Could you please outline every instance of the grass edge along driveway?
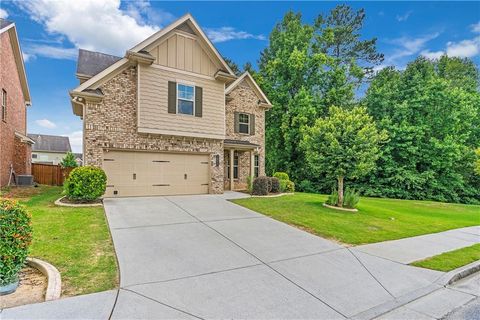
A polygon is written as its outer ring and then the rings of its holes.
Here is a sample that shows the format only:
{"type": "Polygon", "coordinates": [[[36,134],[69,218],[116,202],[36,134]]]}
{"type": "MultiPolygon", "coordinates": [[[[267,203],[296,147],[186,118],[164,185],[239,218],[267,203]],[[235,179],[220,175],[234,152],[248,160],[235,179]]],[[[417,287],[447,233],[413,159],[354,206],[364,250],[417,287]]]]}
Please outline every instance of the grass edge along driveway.
{"type": "Polygon", "coordinates": [[[301,193],[272,198],[250,198],[233,200],[233,202],[278,220],[298,227],[314,234],[346,244],[357,245],[397,239],[444,231],[469,226],[480,225],[480,206],[413,200],[405,200],[381,198],[370,198],[362,197],[359,203],[357,213],[352,213],[326,208],[321,205],[326,201],[327,195],[301,193]]]}
{"type": "Polygon", "coordinates": [[[54,201],[61,197],[62,187],[41,186],[37,188],[13,188],[3,196],[14,198],[27,207],[32,216],[33,238],[29,256],[44,260],[52,264],[60,271],[62,279],[62,297],[98,292],[118,287],[118,271],[115,254],[103,207],[86,207],[82,208],[70,207],[62,207],[54,205],[54,201]]]}

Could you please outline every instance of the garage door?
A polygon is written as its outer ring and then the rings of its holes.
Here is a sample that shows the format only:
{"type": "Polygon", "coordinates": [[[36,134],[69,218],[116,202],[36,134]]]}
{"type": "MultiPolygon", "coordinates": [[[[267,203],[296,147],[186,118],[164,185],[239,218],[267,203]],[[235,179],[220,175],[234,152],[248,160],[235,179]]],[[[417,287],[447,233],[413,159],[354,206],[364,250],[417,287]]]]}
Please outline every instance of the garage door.
{"type": "Polygon", "coordinates": [[[209,183],[209,155],[201,154],[185,154],[163,153],[135,152],[111,151],[104,153],[103,159],[103,168],[107,175],[107,184],[106,197],[129,196],[168,195],[193,194],[201,194],[208,193],[209,183]]]}

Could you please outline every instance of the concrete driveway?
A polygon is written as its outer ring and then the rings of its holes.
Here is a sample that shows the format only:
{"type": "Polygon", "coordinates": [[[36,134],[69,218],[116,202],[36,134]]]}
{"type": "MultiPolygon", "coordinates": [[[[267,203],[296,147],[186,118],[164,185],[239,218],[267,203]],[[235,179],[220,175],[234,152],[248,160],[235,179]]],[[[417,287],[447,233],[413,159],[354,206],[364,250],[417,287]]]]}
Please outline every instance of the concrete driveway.
{"type": "Polygon", "coordinates": [[[342,246],[330,241],[310,234],[226,201],[227,196],[201,195],[189,196],[105,199],[105,207],[120,265],[121,287],[111,319],[154,318],[187,318],[314,319],[371,318],[396,305],[439,288],[434,283],[443,273],[413,267],[342,246]]]}

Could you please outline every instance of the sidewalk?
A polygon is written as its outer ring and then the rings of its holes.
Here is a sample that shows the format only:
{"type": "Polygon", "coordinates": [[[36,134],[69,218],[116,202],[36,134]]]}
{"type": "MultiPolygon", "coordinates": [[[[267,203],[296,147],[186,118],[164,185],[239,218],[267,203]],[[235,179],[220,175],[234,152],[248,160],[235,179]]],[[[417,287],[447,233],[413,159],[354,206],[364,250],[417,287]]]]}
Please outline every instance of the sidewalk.
{"type": "Polygon", "coordinates": [[[363,245],[354,247],[354,250],[366,253],[404,264],[407,264],[446,252],[470,246],[480,242],[480,226],[469,227],[451,230],[443,232],[418,236],[414,237],[363,245]]]}

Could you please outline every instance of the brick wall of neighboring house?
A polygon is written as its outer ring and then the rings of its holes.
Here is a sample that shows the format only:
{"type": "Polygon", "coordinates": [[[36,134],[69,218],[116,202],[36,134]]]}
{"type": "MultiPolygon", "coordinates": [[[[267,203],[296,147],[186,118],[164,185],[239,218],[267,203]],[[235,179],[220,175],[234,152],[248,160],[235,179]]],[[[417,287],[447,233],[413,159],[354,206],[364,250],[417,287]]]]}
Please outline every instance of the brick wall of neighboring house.
{"type": "Polygon", "coordinates": [[[138,133],[137,128],[137,76],[136,67],[130,67],[108,81],[100,87],[104,95],[103,101],[99,103],[87,103],[84,118],[84,157],[86,165],[102,166],[102,156],[105,149],[141,150],[156,151],[191,152],[206,152],[211,153],[211,193],[223,193],[223,141],[211,139],[178,137],[138,133]],[[220,166],[215,166],[215,157],[218,153],[220,157],[220,166]]]}
{"type": "MultiPolygon", "coordinates": [[[[226,139],[244,140],[261,146],[258,148],[259,162],[259,175],[265,175],[265,108],[258,106],[259,99],[246,80],[241,83],[229,93],[226,105],[226,139]],[[255,134],[251,135],[243,134],[234,132],[234,112],[243,112],[255,115],[255,134]]],[[[234,181],[234,188],[239,189],[245,188],[247,183],[247,178],[250,174],[250,152],[245,152],[239,151],[239,177],[238,181],[234,181]]],[[[225,175],[224,185],[229,186],[226,174],[225,175]]]]}
{"type": "MultiPolygon", "coordinates": [[[[15,161],[15,131],[16,131],[26,136],[26,109],[23,94],[17,69],[14,58],[14,54],[11,45],[8,32],[3,32],[0,36],[0,90],[4,89],[7,93],[7,117],[5,122],[0,119],[0,186],[4,186],[8,183],[10,171],[10,166],[17,162],[16,167],[20,169],[16,174],[30,174],[30,165],[22,166],[18,165],[18,161],[15,161]]],[[[1,98],[1,90],[0,92],[0,100],[1,98]]],[[[23,158],[27,157],[26,154],[23,158]]]]}

